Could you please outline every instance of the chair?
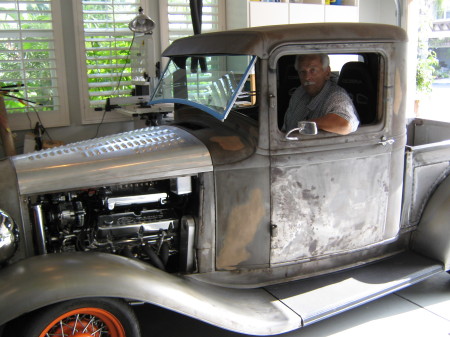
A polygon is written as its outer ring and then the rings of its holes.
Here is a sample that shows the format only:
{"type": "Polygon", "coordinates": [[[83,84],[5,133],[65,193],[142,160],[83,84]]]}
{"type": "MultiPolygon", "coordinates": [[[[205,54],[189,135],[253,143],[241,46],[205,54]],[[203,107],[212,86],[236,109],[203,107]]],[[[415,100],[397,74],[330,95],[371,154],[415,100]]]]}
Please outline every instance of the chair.
{"type": "Polygon", "coordinates": [[[376,106],[376,94],[375,85],[369,70],[366,64],[362,62],[348,62],[342,67],[338,81],[338,85],[345,89],[352,99],[360,120],[360,124],[370,124],[376,121],[376,115],[377,111],[376,106]]]}
{"type": "Polygon", "coordinates": [[[284,116],[289,104],[290,99],[293,93],[297,88],[300,84],[298,73],[295,68],[295,55],[288,55],[281,58],[278,63],[277,70],[278,71],[277,78],[278,83],[277,88],[278,88],[277,93],[278,100],[277,104],[278,110],[278,120],[279,128],[283,127],[284,120],[284,116]]]}

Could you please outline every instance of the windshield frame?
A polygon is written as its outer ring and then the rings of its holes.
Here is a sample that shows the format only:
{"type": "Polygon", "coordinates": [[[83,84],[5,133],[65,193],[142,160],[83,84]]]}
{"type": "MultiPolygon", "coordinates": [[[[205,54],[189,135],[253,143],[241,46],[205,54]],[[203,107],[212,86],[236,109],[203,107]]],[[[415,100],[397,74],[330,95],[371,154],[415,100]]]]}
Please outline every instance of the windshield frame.
{"type": "Polygon", "coordinates": [[[175,60],[180,57],[171,57],[165,68],[151,97],[147,104],[152,105],[168,103],[181,104],[190,106],[206,112],[221,121],[224,121],[235,104],[250,74],[250,72],[254,67],[258,57],[254,55],[249,55],[223,54],[219,55],[215,54],[216,55],[188,55],[184,56],[186,59],[194,57],[214,57],[221,56],[225,57],[242,56],[248,57],[249,59],[248,63],[240,79],[233,92],[228,98],[227,102],[222,112],[214,109],[209,106],[190,99],[178,98],[173,97],[167,98],[159,98],[155,97],[165,88],[160,89],[164,84],[165,74],[173,75],[172,74],[168,67],[178,64],[175,60]]]}

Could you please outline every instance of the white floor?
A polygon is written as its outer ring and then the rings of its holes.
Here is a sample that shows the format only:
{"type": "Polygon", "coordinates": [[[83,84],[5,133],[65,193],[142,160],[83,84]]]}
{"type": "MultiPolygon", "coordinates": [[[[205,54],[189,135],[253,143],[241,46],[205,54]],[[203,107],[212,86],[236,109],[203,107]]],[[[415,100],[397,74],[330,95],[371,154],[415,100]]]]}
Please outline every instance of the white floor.
{"type": "MultiPolygon", "coordinates": [[[[387,337],[450,337],[450,275],[444,272],[413,286],[365,305],[331,318],[292,332],[280,335],[278,337],[368,337],[374,336],[387,337]]],[[[136,311],[141,321],[143,337],[148,337],[161,335],[175,337],[243,337],[243,335],[223,330],[174,313],[144,305],[136,307],[136,311]]]]}

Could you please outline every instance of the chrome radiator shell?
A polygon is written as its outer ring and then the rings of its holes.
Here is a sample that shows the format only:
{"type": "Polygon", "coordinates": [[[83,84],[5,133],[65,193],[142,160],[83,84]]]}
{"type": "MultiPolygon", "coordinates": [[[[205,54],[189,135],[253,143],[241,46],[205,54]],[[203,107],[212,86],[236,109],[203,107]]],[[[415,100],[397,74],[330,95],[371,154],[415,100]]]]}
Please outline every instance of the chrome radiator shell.
{"type": "Polygon", "coordinates": [[[137,182],[141,181],[194,174],[202,172],[212,171],[212,163],[210,155],[205,145],[189,133],[179,128],[171,126],[160,126],[146,128],[80,142],[42,151],[16,156],[12,160],[17,172],[20,194],[25,195],[39,193],[45,193],[80,188],[88,188],[98,186],[137,182]]]}

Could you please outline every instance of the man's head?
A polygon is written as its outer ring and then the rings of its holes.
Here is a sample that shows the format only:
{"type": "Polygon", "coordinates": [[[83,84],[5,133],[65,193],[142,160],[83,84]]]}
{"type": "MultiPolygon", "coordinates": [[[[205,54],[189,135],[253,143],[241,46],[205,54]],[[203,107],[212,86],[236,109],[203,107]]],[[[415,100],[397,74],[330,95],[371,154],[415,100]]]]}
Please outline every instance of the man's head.
{"type": "Polygon", "coordinates": [[[312,97],[316,96],[322,89],[329,78],[331,72],[329,64],[329,59],[328,55],[324,54],[306,54],[304,55],[297,55],[295,62],[295,68],[299,75],[301,84],[304,88],[307,93],[312,97]]]}

